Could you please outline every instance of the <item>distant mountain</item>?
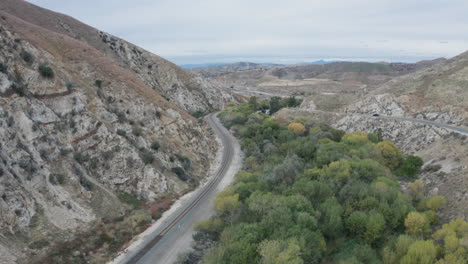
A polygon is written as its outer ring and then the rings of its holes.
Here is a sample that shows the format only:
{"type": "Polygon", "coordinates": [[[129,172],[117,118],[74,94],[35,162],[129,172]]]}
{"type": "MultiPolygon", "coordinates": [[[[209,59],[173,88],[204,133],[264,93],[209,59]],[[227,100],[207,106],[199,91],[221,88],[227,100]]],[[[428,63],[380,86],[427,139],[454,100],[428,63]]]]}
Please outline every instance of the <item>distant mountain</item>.
{"type": "Polygon", "coordinates": [[[314,65],[329,64],[337,62],[342,62],[338,60],[327,61],[323,60],[318,60],[316,61],[309,62],[297,63],[300,64],[305,64],[314,65]]]}
{"type": "Polygon", "coordinates": [[[181,67],[185,69],[202,68],[214,66],[218,66],[230,64],[228,63],[203,63],[201,64],[184,64],[178,65],[181,67]]]}

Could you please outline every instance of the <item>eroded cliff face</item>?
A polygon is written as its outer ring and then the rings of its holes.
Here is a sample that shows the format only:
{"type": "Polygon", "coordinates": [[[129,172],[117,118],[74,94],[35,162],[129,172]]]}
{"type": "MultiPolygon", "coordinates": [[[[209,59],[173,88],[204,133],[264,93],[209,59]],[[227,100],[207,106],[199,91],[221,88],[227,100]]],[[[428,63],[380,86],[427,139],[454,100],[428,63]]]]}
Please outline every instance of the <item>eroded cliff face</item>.
{"type": "Polygon", "coordinates": [[[104,32],[98,32],[101,39],[117,57],[116,62],[122,64],[122,66],[131,70],[143,81],[150,87],[156,90],[168,99],[187,111],[193,113],[198,111],[205,112],[215,109],[221,109],[227,101],[234,101],[233,96],[225,89],[193,73],[180,68],[173,64],[149,52],[123,40],[104,32]]]}
{"type": "MultiPolygon", "coordinates": [[[[115,195],[122,193],[128,193],[140,199],[149,200],[163,196],[177,196],[193,188],[203,179],[218,146],[209,128],[205,123],[194,118],[174,104],[164,99],[137,74],[119,66],[100,51],[81,41],[31,24],[0,10],[0,140],[0,263],[12,263],[41,250],[47,249],[47,245],[38,248],[30,246],[38,241],[49,241],[71,238],[77,232],[84,231],[93,220],[121,215],[127,209],[115,195]]],[[[179,79],[177,71],[167,71],[161,66],[160,71],[173,81],[179,79]]],[[[193,105],[202,106],[207,101],[200,97],[193,99],[193,105]]],[[[128,57],[128,63],[132,62],[136,57],[128,57]]]]}

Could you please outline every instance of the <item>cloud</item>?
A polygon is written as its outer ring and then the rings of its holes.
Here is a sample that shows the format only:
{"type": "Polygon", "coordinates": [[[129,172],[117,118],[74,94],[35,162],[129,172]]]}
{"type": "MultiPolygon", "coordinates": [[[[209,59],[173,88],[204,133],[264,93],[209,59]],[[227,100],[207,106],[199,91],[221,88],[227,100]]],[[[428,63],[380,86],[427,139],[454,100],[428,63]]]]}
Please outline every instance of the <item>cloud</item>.
{"type": "Polygon", "coordinates": [[[266,61],[285,59],[326,58],[331,57],[381,59],[407,61],[445,56],[451,57],[468,49],[468,17],[464,14],[468,7],[468,0],[458,0],[435,1],[429,0],[346,0],[291,0],[287,1],[267,0],[135,0],[131,1],[115,0],[88,0],[74,1],[52,0],[31,0],[32,3],[73,16],[84,22],[128,40],[162,56],[173,60],[177,63],[188,63],[205,62],[209,60],[258,59],[266,61]]]}

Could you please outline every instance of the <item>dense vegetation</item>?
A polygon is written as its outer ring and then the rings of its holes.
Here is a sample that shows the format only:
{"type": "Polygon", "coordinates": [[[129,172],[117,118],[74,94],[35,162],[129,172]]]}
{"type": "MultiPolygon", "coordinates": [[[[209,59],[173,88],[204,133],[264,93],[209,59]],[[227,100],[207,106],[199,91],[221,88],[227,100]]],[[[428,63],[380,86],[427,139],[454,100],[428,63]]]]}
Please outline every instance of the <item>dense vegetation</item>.
{"type": "MultiPolygon", "coordinates": [[[[460,218],[446,225],[433,234],[430,226],[438,222],[436,212],[446,203],[442,196],[428,197],[423,196],[424,183],[418,180],[408,185],[408,194],[401,192],[396,174],[405,180],[418,174],[423,161],[419,158],[412,156],[405,157],[391,141],[383,140],[376,135],[359,132],[346,134],[329,126],[305,119],[298,119],[290,123],[273,118],[258,111],[263,106],[271,103],[259,102],[254,98],[247,103],[229,107],[219,114],[222,122],[240,136],[242,148],[246,156],[244,170],[236,175],[235,183],[217,195],[215,202],[216,217],[197,224],[199,231],[194,237],[198,244],[198,251],[202,251],[216,243],[203,258],[202,263],[232,264],[257,263],[380,263],[393,264],[466,263],[468,240],[468,224],[460,218]]],[[[200,252],[193,252],[185,261],[189,263],[200,258],[200,252]]]]}

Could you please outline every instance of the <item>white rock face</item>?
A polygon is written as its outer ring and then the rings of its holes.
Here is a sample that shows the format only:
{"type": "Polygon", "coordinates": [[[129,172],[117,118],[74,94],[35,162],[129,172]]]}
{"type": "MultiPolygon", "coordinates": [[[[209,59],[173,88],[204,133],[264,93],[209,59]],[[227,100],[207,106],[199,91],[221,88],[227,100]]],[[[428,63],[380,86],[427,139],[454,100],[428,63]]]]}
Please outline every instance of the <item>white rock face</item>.
{"type": "Polygon", "coordinates": [[[395,96],[390,94],[382,94],[379,95],[368,97],[361,101],[346,108],[346,112],[365,114],[378,114],[388,116],[404,116],[405,111],[398,103],[395,96]]]}

